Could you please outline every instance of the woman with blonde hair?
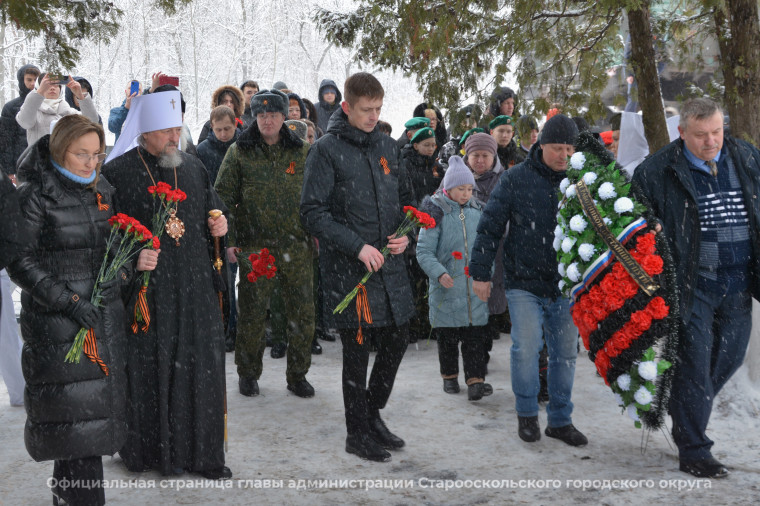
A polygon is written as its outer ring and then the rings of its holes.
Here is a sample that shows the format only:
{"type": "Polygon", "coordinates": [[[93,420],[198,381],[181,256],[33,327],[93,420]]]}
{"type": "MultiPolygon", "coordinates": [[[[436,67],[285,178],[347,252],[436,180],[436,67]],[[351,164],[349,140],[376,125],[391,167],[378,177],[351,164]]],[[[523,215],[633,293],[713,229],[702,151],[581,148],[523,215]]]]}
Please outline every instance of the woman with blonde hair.
{"type": "MultiPolygon", "coordinates": [[[[25,402],[26,409],[25,442],[30,455],[35,461],[55,460],[52,484],[55,504],[105,504],[101,455],[114,455],[126,439],[125,307],[121,299],[121,287],[130,280],[129,272],[120,272],[114,280],[101,284],[103,298],[101,308],[89,303],[104,255],[110,228],[107,220],[113,215],[111,186],[99,173],[104,157],[105,135],[101,126],[80,115],[70,115],[59,119],[51,135],[43,136],[22,155],[17,168],[21,211],[32,239],[20,252],[20,258],[8,266],[9,275],[22,289],[21,329],[23,338],[22,369],[26,381],[25,402]],[[84,356],[78,364],[64,361],[79,329],[94,328],[100,358],[107,364],[107,372],[84,356]]],[[[153,270],[157,261],[158,252],[142,250],[137,263],[137,270],[153,270]]]]}

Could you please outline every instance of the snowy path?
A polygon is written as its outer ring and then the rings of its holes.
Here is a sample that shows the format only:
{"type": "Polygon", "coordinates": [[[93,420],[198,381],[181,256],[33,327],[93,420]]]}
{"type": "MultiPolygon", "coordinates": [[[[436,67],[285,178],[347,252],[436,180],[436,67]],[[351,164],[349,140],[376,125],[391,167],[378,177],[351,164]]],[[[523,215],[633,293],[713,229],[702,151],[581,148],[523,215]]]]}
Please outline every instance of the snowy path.
{"type": "MultiPolygon", "coordinates": [[[[119,458],[104,458],[106,480],[147,480],[156,488],[118,488],[105,491],[109,504],[304,504],[556,504],[589,504],[632,505],[666,501],[671,504],[757,504],[760,500],[760,393],[751,387],[743,367],[718,399],[709,434],[715,441],[714,455],[734,470],[726,480],[699,481],[679,471],[675,453],[662,433],[651,434],[645,454],[641,454],[642,435],[617,408],[583,352],[579,355],[576,374],[574,423],[591,441],[586,448],[572,448],[545,436],[535,444],[524,443],[517,438],[513,395],[509,384],[508,335],[494,343],[489,379],[495,390],[494,395],[476,403],[468,403],[465,391],[453,396],[442,392],[434,341],[411,345],[403,361],[390,402],[383,415],[389,427],[407,441],[406,449],[395,452],[391,463],[368,463],[344,452],[345,431],[340,381],[341,363],[340,343],[323,343],[324,355],[314,357],[309,379],[318,393],[313,399],[299,399],[285,390],[285,359],[273,360],[267,354],[260,384],[262,396],[247,399],[238,393],[233,354],[227,354],[227,371],[230,443],[227,463],[235,475],[229,489],[160,487],[165,478],[154,472],[135,475],[126,471],[119,458]],[[447,479],[455,487],[458,480],[503,480],[509,488],[462,487],[443,490],[447,479]],[[383,480],[407,487],[377,489],[340,487],[340,481],[383,480]],[[282,484],[280,488],[261,489],[239,488],[237,480],[272,480],[282,484]],[[617,480],[642,480],[640,488],[594,488],[593,480],[607,480],[619,487],[617,480]],[[289,488],[289,481],[306,484],[308,480],[338,480],[333,486],[304,489],[289,488]],[[521,480],[537,480],[531,488],[518,486],[521,480]],[[592,486],[583,491],[582,479],[592,486]],[[649,479],[654,488],[645,488],[649,479]]],[[[8,406],[7,390],[0,385],[0,505],[50,505],[51,495],[45,484],[52,472],[52,462],[34,463],[27,454],[23,444],[24,409],[8,406]]],[[[174,478],[191,487],[200,476],[186,475],[174,478]]],[[[543,429],[546,418],[544,412],[539,417],[543,429]]]]}

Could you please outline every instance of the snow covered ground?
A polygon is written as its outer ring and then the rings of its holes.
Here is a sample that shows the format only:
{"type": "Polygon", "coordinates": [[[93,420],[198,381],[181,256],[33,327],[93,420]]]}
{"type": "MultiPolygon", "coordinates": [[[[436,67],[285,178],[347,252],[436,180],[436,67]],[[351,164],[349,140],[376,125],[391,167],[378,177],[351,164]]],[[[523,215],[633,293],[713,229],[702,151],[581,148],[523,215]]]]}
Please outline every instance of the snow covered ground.
{"type": "MultiPolygon", "coordinates": [[[[476,403],[468,402],[465,391],[455,396],[442,392],[435,342],[411,345],[401,366],[392,397],[383,415],[389,427],[408,442],[405,449],[395,452],[390,463],[369,463],[344,452],[345,431],[341,389],[340,343],[323,343],[324,355],[314,357],[309,379],[318,392],[313,399],[300,399],[285,390],[285,359],[273,360],[266,354],[259,398],[245,398],[238,393],[233,354],[226,354],[229,415],[229,449],[227,463],[235,475],[228,488],[199,487],[203,480],[197,476],[162,477],[156,472],[129,474],[118,457],[104,457],[105,477],[133,487],[107,489],[106,500],[112,504],[358,504],[584,504],[631,505],[664,502],[671,504],[758,504],[760,500],[760,393],[750,382],[743,367],[718,398],[708,434],[715,440],[714,455],[733,470],[725,480],[699,480],[678,471],[678,462],[668,434],[638,431],[619,410],[583,352],[578,357],[574,397],[574,424],[589,437],[590,445],[576,449],[544,436],[538,443],[528,444],[518,439],[514,401],[509,382],[509,337],[494,342],[489,378],[495,394],[476,403]],[[253,488],[265,480],[276,483],[278,488],[253,488]],[[136,488],[150,483],[156,488],[136,488]]],[[[23,444],[24,408],[10,408],[4,384],[0,389],[0,505],[49,505],[52,497],[45,483],[52,473],[52,462],[35,463],[28,455],[23,444]]],[[[547,421],[544,412],[540,416],[542,429],[547,421]]]]}

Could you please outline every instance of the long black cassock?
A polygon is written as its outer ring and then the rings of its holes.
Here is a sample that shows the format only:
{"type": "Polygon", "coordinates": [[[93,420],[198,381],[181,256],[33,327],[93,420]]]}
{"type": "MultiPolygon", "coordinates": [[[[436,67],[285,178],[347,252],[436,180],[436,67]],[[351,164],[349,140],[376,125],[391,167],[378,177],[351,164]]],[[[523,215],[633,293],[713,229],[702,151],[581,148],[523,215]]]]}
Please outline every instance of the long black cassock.
{"type": "MultiPolygon", "coordinates": [[[[128,365],[129,397],[127,442],[120,453],[128,469],[136,471],[157,467],[165,475],[179,469],[198,471],[217,469],[224,465],[223,435],[224,427],[224,335],[219,305],[212,278],[212,241],[207,224],[208,210],[226,209],[211,186],[203,164],[195,157],[182,153],[182,163],[176,170],[178,188],[187,193],[187,199],[178,205],[177,217],[184,222],[185,232],[177,245],[165,232],[161,239],[161,249],[157,267],[151,274],[147,297],[150,313],[150,326],[147,332],[128,330],[128,365]]],[[[143,158],[155,179],[175,186],[175,169],[159,167],[157,158],[137,147],[103,166],[103,174],[116,189],[114,203],[117,212],[126,213],[151,229],[152,219],[160,204],[147,190],[153,183],[139,155],[143,158]]],[[[132,323],[136,293],[128,306],[129,323],[132,323]]]]}

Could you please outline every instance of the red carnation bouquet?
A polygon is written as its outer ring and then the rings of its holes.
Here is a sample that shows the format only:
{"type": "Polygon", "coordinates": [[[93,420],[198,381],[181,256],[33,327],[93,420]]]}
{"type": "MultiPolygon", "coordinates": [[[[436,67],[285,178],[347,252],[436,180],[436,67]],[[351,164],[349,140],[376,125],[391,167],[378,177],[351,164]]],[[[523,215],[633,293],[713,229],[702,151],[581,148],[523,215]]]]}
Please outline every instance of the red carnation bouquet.
{"type": "Polygon", "coordinates": [[[615,395],[618,404],[639,427],[661,428],[666,410],[678,341],[678,296],[673,265],[666,240],[650,230],[650,224],[654,219],[644,203],[639,201],[612,158],[591,135],[583,133],[579,137],[576,153],[571,157],[566,179],[560,185],[560,206],[554,244],[557,253],[560,289],[571,301],[572,318],[599,374],[615,395]]]}
{"type": "MultiPolygon", "coordinates": [[[[101,284],[115,279],[120,268],[132,261],[139,251],[149,245],[154,235],[137,220],[123,213],[117,213],[108,220],[111,228],[106,248],[107,253],[115,250],[114,255],[106,254],[102,262],[92,293],[90,302],[97,307],[101,307],[102,295],[100,288],[101,284]]],[[[98,355],[96,339],[94,329],[82,328],[77,334],[73,344],[66,356],[65,361],[71,363],[79,363],[82,351],[93,362],[99,365],[103,372],[108,376],[108,368],[98,355]]]]}
{"type": "Polygon", "coordinates": [[[275,257],[270,254],[268,249],[264,247],[258,254],[256,253],[249,255],[249,261],[251,262],[252,270],[247,275],[247,279],[254,284],[259,278],[265,277],[268,279],[274,278],[276,274],[277,268],[275,265],[275,257]]]}
{"type": "MultiPolygon", "coordinates": [[[[148,191],[152,196],[154,200],[158,199],[160,204],[158,211],[154,215],[152,221],[152,241],[146,246],[150,249],[156,250],[160,249],[160,239],[164,232],[170,215],[170,211],[175,204],[184,201],[187,197],[186,193],[179,189],[174,189],[167,183],[160,181],[155,185],[148,187],[148,191]]],[[[148,331],[150,322],[150,315],[146,295],[150,279],[151,271],[145,271],[142,275],[143,281],[137,297],[134,309],[134,319],[131,327],[134,334],[140,327],[144,333],[148,331]]]]}
{"type": "MultiPolygon", "coordinates": [[[[367,281],[372,275],[374,271],[367,271],[355,288],[347,294],[334,310],[333,314],[338,313],[342,313],[353,299],[357,297],[357,312],[359,316],[359,328],[357,336],[357,340],[360,345],[363,341],[361,329],[362,315],[368,323],[372,323],[371,314],[367,298],[365,285],[367,281]]],[[[436,224],[434,219],[426,213],[422,212],[411,206],[406,206],[402,209],[405,214],[405,218],[394,233],[394,238],[402,237],[408,234],[417,228],[435,228],[436,224]]],[[[380,251],[384,258],[387,258],[390,251],[386,244],[380,251]]]]}

